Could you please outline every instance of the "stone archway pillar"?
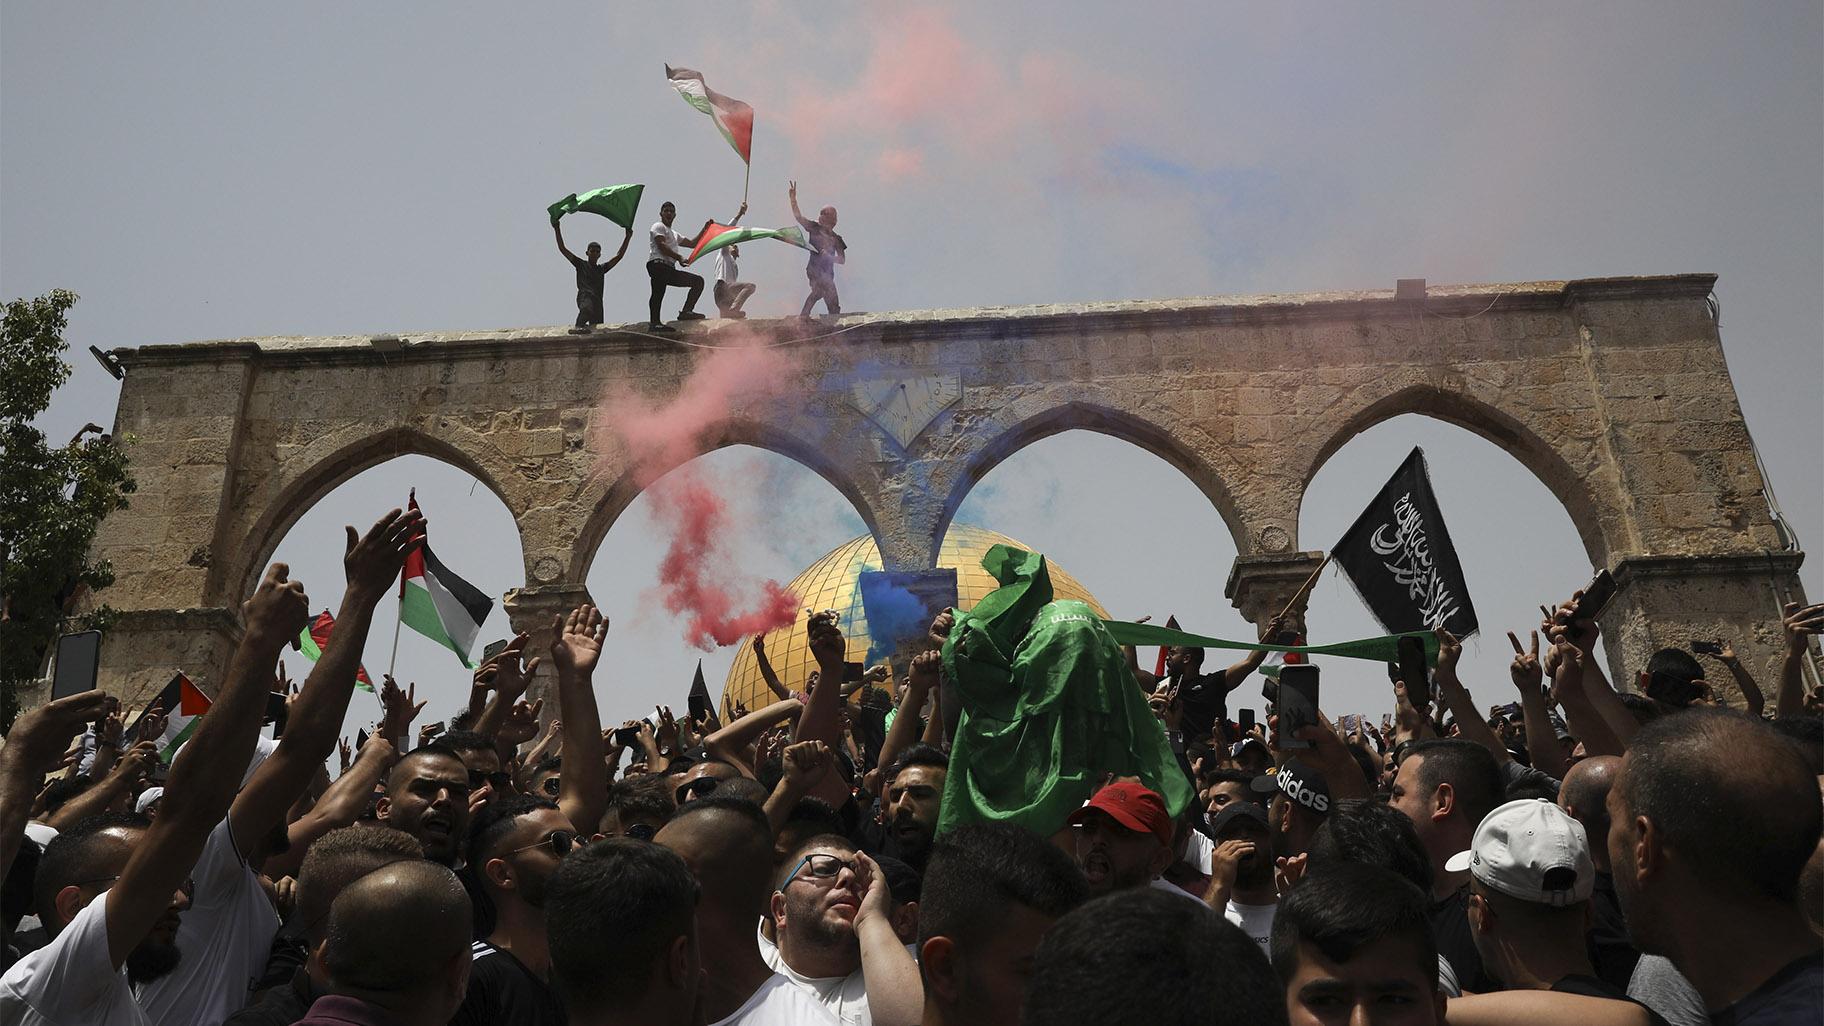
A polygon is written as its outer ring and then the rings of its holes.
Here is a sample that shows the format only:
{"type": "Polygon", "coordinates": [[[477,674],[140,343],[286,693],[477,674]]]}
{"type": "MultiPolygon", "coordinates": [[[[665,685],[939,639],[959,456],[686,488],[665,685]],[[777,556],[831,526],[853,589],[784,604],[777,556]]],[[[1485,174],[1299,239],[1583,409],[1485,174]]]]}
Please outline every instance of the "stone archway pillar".
{"type": "Polygon", "coordinates": [[[546,700],[539,716],[542,723],[558,716],[555,664],[550,654],[555,638],[554,625],[558,616],[567,614],[580,604],[594,602],[585,587],[574,585],[514,589],[505,594],[502,605],[513,631],[527,633],[531,637],[525,649],[526,658],[538,657],[541,661],[525,696],[527,701],[546,700]]]}
{"type": "MultiPolygon", "coordinates": [[[[1318,550],[1267,555],[1236,556],[1223,593],[1249,622],[1261,627],[1288,605],[1314,572],[1324,563],[1325,554],[1318,550]]],[[[1308,590],[1292,611],[1302,617],[1308,605],[1308,590]]]]}
{"type": "MultiPolygon", "coordinates": [[[[1627,556],[1613,568],[1618,591],[1600,620],[1612,681],[1622,690],[1636,690],[1637,679],[1653,652],[1663,648],[1689,649],[1692,641],[1728,640],[1740,661],[1761,688],[1769,710],[1773,707],[1785,649],[1781,626],[1783,602],[1806,602],[1797,572],[1805,556],[1801,551],[1734,554],[1627,556]]],[[[1744,699],[1732,675],[1713,657],[1697,656],[1717,694],[1739,708],[1744,699]]]]}

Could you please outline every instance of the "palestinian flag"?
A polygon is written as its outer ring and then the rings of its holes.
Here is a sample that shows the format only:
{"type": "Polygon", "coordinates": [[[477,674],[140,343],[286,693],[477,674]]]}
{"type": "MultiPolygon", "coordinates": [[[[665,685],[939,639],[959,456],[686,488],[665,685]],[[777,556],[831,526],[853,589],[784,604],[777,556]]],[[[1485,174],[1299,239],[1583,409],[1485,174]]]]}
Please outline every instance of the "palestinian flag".
{"type": "MultiPolygon", "coordinates": [[[[318,661],[328,642],[335,620],[330,611],[325,609],[301,631],[298,641],[299,650],[305,657],[313,662],[318,661]]],[[[371,677],[366,672],[364,667],[357,664],[356,686],[371,693],[375,690],[371,677]]]]}
{"type": "Polygon", "coordinates": [[[689,264],[704,255],[727,246],[762,239],[776,239],[809,250],[813,249],[801,228],[795,226],[773,229],[724,225],[711,221],[704,229],[695,248],[684,263],[689,264]]]}
{"type": "Polygon", "coordinates": [[[708,87],[701,73],[690,69],[673,68],[668,63],[665,67],[669,82],[691,106],[711,117],[725,138],[745,162],[751,163],[751,141],[753,126],[753,108],[746,103],[716,92],[708,87]]]}
{"type": "MultiPolygon", "coordinates": [[[[454,652],[465,667],[475,668],[469,657],[482,624],[493,608],[492,600],[446,567],[433,555],[428,542],[407,556],[401,573],[400,622],[454,652]]],[[[409,509],[418,510],[414,491],[409,500],[409,509]]]]}
{"type": "MultiPolygon", "coordinates": [[[[192,737],[212,702],[181,670],[173,678],[153,702],[167,712],[167,724],[163,736],[158,739],[160,761],[168,767],[180,748],[192,737]]],[[[137,736],[139,724],[137,720],[128,736],[137,736]]]]}
{"type": "Polygon", "coordinates": [[[597,214],[624,228],[632,227],[643,191],[643,185],[631,184],[605,187],[579,194],[573,193],[547,208],[553,225],[565,214],[584,212],[597,214]]]}
{"type": "MultiPolygon", "coordinates": [[[[1153,673],[1155,680],[1161,680],[1165,678],[1169,646],[1161,646],[1158,651],[1155,669],[1153,673]]],[[[1165,627],[1175,630],[1179,628],[1179,624],[1174,615],[1168,615],[1165,627]]]]}

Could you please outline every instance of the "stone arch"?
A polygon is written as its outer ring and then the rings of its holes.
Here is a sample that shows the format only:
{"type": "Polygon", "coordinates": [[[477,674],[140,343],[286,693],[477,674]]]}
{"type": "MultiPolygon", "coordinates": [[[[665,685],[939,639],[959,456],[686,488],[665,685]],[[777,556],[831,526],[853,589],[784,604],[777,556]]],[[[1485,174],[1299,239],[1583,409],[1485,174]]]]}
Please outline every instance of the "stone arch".
{"type": "Polygon", "coordinates": [[[1082,400],[1070,400],[1029,415],[993,437],[970,457],[951,483],[931,537],[940,544],[957,510],[977,483],[1001,463],[1033,442],[1071,430],[1087,430],[1120,439],[1160,458],[1184,474],[1214,505],[1241,554],[1250,551],[1250,537],[1239,505],[1222,472],[1160,426],[1130,412],[1082,400]]]}
{"type": "Polygon", "coordinates": [[[781,455],[816,473],[849,501],[871,535],[880,538],[874,505],[848,470],[830,458],[828,452],[773,424],[742,418],[725,420],[711,428],[688,458],[648,467],[625,467],[610,485],[600,492],[574,542],[562,582],[580,587],[586,580],[594,557],[610,530],[646,487],[642,479],[649,483],[701,456],[733,445],[748,445],[781,455]]]}
{"type": "MultiPolygon", "coordinates": [[[[413,427],[401,425],[362,435],[359,428],[327,436],[282,462],[286,465],[303,465],[309,468],[284,480],[274,497],[264,503],[252,524],[240,533],[235,552],[255,554],[245,565],[229,564],[219,578],[217,593],[224,587],[231,589],[223,597],[224,604],[235,605],[239,595],[249,594],[280,542],[303,515],[337,487],[367,469],[404,455],[421,455],[444,462],[474,477],[497,497],[512,515],[523,553],[520,509],[501,483],[513,469],[479,436],[462,437],[462,443],[434,436],[413,427]]],[[[445,425],[453,434],[465,434],[463,429],[445,425]]]]}
{"type": "Polygon", "coordinates": [[[1604,514],[1605,506],[1589,473],[1574,467],[1567,457],[1519,418],[1473,396],[1432,383],[1404,385],[1342,415],[1332,426],[1319,425],[1309,437],[1323,439],[1295,467],[1292,479],[1300,483],[1297,510],[1301,515],[1306,488],[1332,456],[1358,435],[1383,422],[1408,413],[1426,416],[1470,431],[1501,447],[1544,484],[1568,512],[1594,566],[1607,565],[1609,554],[1616,541],[1612,534],[1626,527],[1604,514]]]}

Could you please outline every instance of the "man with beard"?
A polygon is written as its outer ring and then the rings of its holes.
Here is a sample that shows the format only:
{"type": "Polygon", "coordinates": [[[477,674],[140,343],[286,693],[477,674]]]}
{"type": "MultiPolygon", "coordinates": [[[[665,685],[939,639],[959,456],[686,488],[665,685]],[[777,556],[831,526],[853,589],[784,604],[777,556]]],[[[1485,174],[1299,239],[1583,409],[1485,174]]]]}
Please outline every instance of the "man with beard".
{"type": "Polygon", "coordinates": [[[1173,860],[1174,824],[1160,795],[1138,783],[1115,782],[1099,790],[1088,803],[1070,816],[1068,822],[1076,829],[1076,859],[1093,896],[1127,888],[1156,887],[1195,901],[1194,897],[1159,878],[1173,860]]]}
{"type": "Polygon", "coordinates": [[[717,954],[707,963],[701,1002],[705,1019],[714,1026],[834,1026],[836,1021],[814,995],[773,970],[762,957],[754,927],[755,919],[763,913],[773,888],[772,835],[764,814],[754,803],[717,794],[684,804],[653,840],[679,854],[702,888],[697,920],[702,947],[717,954]]]}
{"type": "Polygon", "coordinates": [[[792,856],[789,867],[771,898],[770,912],[779,942],[769,958],[770,942],[761,941],[762,956],[777,971],[818,998],[846,1026],[871,1026],[877,1016],[882,1023],[912,1022],[919,1017],[923,999],[917,965],[893,930],[888,882],[875,862],[840,835],[822,835],[805,842],[792,856]]]}
{"type": "Polygon", "coordinates": [[[1447,864],[1458,852],[1469,849],[1477,825],[1505,799],[1505,786],[1495,757],[1481,744],[1457,738],[1427,739],[1412,745],[1399,764],[1388,803],[1411,819],[1433,867],[1431,921],[1438,950],[1449,960],[1464,990],[1479,993],[1496,989],[1496,982],[1484,971],[1468,921],[1468,870],[1451,870],[1447,864]]]}
{"type": "Polygon", "coordinates": [[[1244,932],[1261,947],[1263,954],[1270,954],[1272,926],[1278,901],[1267,814],[1251,801],[1241,801],[1229,805],[1210,820],[1211,831],[1215,839],[1210,886],[1205,895],[1206,902],[1244,932]]]}
{"type": "Polygon", "coordinates": [[[1758,719],[1720,710],[1692,709],[1650,723],[1633,737],[1607,801],[1611,824],[1607,840],[1614,881],[1631,936],[1644,953],[1666,956],[1698,991],[1715,1023],[1815,1023],[1824,1001],[1824,957],[1798,900],[1799,876],[1818,843],[1821,824],[1819,782],[1798,750],[1758,719]]]}
{"type": "Polygon", "coordinates": [[[494,1023],[512,1023],[527,1026],[562,1026],[566,1021],[562,1004],[547,984],[549,965],[545,915],[546,886],[565,855],[577,844],[577,833],[553,800],[517,795],[485,804],[475,817],[468,846],[471,873],[492,908],[494,929],[471,946],[472,963],[465,1000],[451,1021],[452,1026],[483,1026],[494,1023]]]}
{"type": "Polygon", "coordinates": [[[865,828],[864,844],[875,854],[895,857],[922,873],[936,832],[947,773],[948,757],[940,750],[928,744],[916,744],[905,750],[893,763],[884,786],[881,807],[882,823],[865,828]]]}
{"type": "Polygon", "coordinates": [[[434,742],[410,752],[396,763],[387,778],[386,792],[375,805],[378,821],[413,836],[425,847],[425,858],[451,868],[460,867],[462,860],[461,843],[466,833],[469,815],[470,789],[467,767],[456,753],[434,742]]]}
{"type": "Polygon", "coordinates": [[[1010,824],[970,824],[952,830],[933,845],[920,899],[919,961],[925,989],[924,1026],[1009,1026],[1020,1021],[1025,999],[1027,969],[1043,936],[1055,921],[1085,901],[1089,890],[1070,858],[1042,838],[1010,824]]]}
{"type": "Polygon", "coordinates": [[[308,600],[300,583],[288,581],[288,567],[274,563],[242,610],[245,631],[208,716],[201,718],[182,758],[173,765],[158,820],[110,819],[76,827],[53,840],[42,856],[34,896],[51,943],[16,962],[0,979],[0,1020],[9,1024],[105,1026],[149,1023],[128,987],[176,968],[178,920],[190,905],[187,883],[210,837],[233,803],[241,775],[221,768],[245,766],[251,758],[267,702],[273,667],[281,650],[308,622],[308,600]]]}
{"type": "Polygon", "coordinates": [[[1252,786],[1257,793],[1272,796],[1269,808],[1269,825],[1275,860],[1291,859],[1304,854],[1333,807],[1333,799],[1325,777],[1295,758],[1288,758],[1277,772],[1256,778],[1252,786]]]}

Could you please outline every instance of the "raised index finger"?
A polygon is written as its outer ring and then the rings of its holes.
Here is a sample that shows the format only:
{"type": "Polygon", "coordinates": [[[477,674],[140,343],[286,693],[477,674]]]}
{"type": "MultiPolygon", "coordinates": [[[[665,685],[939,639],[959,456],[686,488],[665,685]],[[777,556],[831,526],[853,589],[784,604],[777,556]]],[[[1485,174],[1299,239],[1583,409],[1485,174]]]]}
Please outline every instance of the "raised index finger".
{"type": "Polygon", "coordinates": [[[1524,654],[1524,651],[1514,632],[1508,631],[1507,635],[1517,655],[1518,654],[1524,654]]]}

